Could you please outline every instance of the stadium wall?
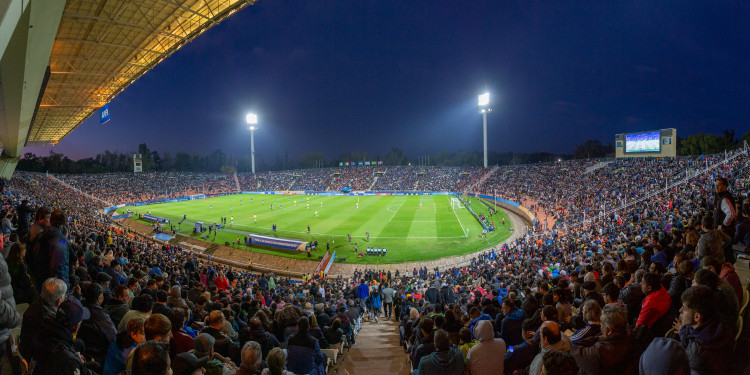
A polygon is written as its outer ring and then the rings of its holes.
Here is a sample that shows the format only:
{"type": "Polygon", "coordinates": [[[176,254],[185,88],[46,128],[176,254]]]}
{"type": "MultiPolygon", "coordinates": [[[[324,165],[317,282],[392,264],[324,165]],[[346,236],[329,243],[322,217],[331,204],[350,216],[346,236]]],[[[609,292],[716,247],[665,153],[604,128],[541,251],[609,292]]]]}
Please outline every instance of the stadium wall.
{"type": "Polygon", "coordinates": [[[526,208],[520,204],[497,197],[487,195],[471,193],[467,195],[469,195],[495,203],[496,202],[498,206],[508,211],[511,211],[523,220],[525,225],[532,227],[535,222],[535,215],[526,208]]]}

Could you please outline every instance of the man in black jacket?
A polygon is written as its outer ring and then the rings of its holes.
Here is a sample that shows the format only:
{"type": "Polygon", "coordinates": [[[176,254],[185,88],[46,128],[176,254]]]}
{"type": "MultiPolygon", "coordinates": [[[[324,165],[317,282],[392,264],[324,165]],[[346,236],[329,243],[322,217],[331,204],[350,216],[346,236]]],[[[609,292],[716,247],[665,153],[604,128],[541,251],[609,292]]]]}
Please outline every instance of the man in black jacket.
{"type": "Polygon", "coordinates": [[[73,336],[77,333],[82,321],[90,317],[88,309],[84,308],[76,299],[70,299],[61,303],[54,319],[47,319],[43,325],[43,330],[37,338],[40,347],[48,348],[48,352],[40,358],[33,373],[38,375],[55,374],[95,374],[84,365],[83,358],[74,345],[73,336]]]}
{"type": "Polygon", "coordinates": [[[19,350],[21,354],[26,360],[37,359],[41,356],[44,349],[35,347],[36,342],[36,338],[42,331],[42,327],[44,322],[49,319],[54,319],[59,306],[66,298],[67,286],[62,280],[54,278],[49,278],[43,283],[40,298],[33,302],[25,312],[20,335],[19,346],[19,350]]]}
{"type": "Polygon", "coordinates": [[[107,311],[113,323],[117,327],[125,314],[130,310],[127,305],[128,293],[128,288],[124,285],[118,285],[114,290],[114,298],[105,306],[104,307],[107,311]]]}
{"type": "Polygon", "coordinates": [[[642,303],[645,297],[640,286],[642,279],[645,274],[645,270],[640,269],[635,272],[633,279],[635,280],[621,290],[619,296],[619,301],[625,304],[628,313],[627,315],[630,326],[634,326],[640,314],[642,303]]]}

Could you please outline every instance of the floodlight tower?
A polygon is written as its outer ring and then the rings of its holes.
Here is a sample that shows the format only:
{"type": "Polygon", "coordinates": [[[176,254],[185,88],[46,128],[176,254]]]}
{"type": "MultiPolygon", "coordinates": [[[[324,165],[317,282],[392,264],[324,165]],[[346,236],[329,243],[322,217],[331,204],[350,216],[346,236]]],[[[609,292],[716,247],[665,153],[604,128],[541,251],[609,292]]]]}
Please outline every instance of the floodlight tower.
{"type": "Polygon", "coordinates": [[[487,114],[493,110],[489,105],[490,103],[490,96],[489,92],[487,92],[478,96],[478,101],[479,111],[483,116],[483,134],[484,156],[484,168],[488,168],[487,136],[487,114]]]}
{"type": "Polygon", "coordinates": [[[258,128],[257,123],[258,125],[258,118],[256,114],[252,113],[248,113],[246,116],[246,121],[249,125],[249,129],[251,132],[251,160],[252,172],[255,176],[255,159],[254,136],[254,131],[258,128]]]}

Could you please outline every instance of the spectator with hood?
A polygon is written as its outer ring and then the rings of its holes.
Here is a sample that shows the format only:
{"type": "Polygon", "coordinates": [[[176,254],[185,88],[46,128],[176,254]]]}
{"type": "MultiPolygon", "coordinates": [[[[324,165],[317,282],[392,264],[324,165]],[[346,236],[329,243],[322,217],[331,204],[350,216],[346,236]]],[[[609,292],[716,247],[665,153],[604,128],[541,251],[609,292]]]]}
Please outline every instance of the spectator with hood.
{"type": "Polygon", "coordinates": [[[504,356],[497,353],[505,353],[506,349],[506,344],[502,338],[495,338],[491,321],[484,320],[475,325],[474,334],[479,343],[469,349],[466,360],[467,373],[472,375],[503,374],[504,356]]]}
{"type": "MultiPolygon", "coordinates": [[[[459,349],[451,345],[449,336],[446,331],[439,329],[434,335],[434,345],[435,351],[428,355],[421,358],[417,368],[417,375],[439,374],[444,375],[463,375],[465,370],[465,365],[463,355],[459,349]]],[[[490,322],[486,322],[491,327],[487,330],[491,336],[493,332],[490,322]]]]}

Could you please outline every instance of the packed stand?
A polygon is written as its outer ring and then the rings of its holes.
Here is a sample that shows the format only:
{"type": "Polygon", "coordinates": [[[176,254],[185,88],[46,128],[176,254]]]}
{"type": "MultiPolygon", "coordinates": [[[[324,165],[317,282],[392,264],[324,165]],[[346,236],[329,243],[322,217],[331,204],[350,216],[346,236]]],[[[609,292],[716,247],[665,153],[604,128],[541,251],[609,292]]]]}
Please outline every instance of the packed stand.
{"type": "Polygon", "coordinates": [[[418,171],[417,167],[411,166],[400,166],[398,167],[388,167],[383,174],[379,174],[378,179],[371,190],[413,190],[415,189],[418,177],[418,171]]]}
{"type": "Polygon", "coordinates": [[[75,188],[113,204],[120,204],[179,196],[203,194],[214,194],[236,192],[236,185],[232,174],[199,173],[185,172],[163,172],[133,173],[119,172],[117,173],[93,174],[67,174],[55,175],[57,178],[75,188]]]}

